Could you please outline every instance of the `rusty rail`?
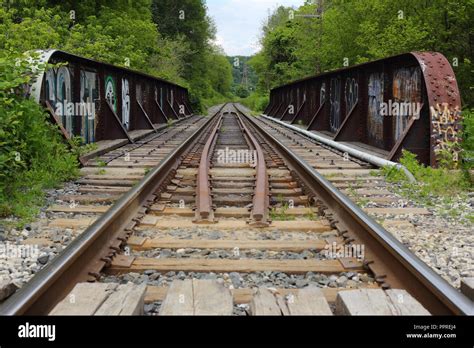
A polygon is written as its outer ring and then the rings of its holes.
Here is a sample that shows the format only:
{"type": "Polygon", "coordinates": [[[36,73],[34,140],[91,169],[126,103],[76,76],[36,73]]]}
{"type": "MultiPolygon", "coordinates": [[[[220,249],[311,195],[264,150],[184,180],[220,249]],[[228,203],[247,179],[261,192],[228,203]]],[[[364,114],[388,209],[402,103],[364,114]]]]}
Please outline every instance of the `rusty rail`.
{"type": "Polygon", "coordinates": [[[222,121],[222,114],[219,110],[219,119],[218,119],[205,144],[201,155],[200,164],[198,169],[196,191],[196,217],[194,221],[196,223],[214,223],[214,212],[212,206],[212,201],[209,183],[210,155],[210,150],[215,140],[222,121]]]}
{"type": "Polygon", "coordinates": [[[12,296],[0,305],[0,315],[46,315],[63,298],[68,294],[77,283],[95,280],[104,266],[111,262],[111,258],[116,254],[126,237],[130,235],[136,222],[136,217],[143,213],[143,206],[153,201],[157,190],[166,180],[173,171],[177,170],[180,163],[179,159],[193,146],[201,134],[213,121],[215,117],[211,117],[171,153],[138,184],[127,193],[69,245],[66,249],[44,268],[39,271],[30,281],[12,296]]]}
{"type": "MultiPolygon", "coordinates": [[[[244,131],[250,140],[257,154],[256,177],[256,182],[254,191],[252,212],[250,217],[254,220],[253,225],[262,226],[268,226],[269,194],[269,180],[263,151],[260,145],[248,128],[242,118],[238,114],[238,118],[244,131]]],[[[241,115],[240,110],[236,109],[241,115]]]]}
{"type": "Polygon", "coordinates": [[[333,220],[338,229],[343,232],[344,237],[356,244],[366,245],[366,266],[374,273],[376,280],[381,282],[383,288],[404,288],[422,304],[434,315],[474,315],[472,301],[460,293],[437,274],[387,231],[364,212],[353,202],[336,188],[326,179],[275,137],[264,130],[261,125],[239,110],[272,147],[284,158],[289,169],[296,172],[306,187],[317,193],[319,198],[330,211],[334,213],[333,220]]]}

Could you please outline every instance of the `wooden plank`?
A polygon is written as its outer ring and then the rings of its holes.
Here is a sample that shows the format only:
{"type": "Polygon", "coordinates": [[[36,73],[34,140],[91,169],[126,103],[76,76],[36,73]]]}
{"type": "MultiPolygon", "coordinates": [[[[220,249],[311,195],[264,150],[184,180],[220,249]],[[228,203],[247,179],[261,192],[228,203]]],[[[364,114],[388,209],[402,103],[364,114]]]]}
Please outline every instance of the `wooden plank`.
{"type": "MultiPolygon", "coordinates": [[[[148,286],[147,291],[145,297],[145,303],[151,303],[163,301],[165,298],[169,287],[163,286],[148,286]]],[[[248,288],[241,288],[237,289],[232,289],[231,291],[233,298],[234,304],[249,304],[251,301],[254,294],[254,289],[248,288]]],[[[321,290],[328,303],[332,304],[336,302],[336,298],[339,291],[350,290],[345,288],[322,288],[321,290]]],[[[296,295],[298,289],[291,289],[277,288],[276,290],[279,295],[286,296],[291,294],[296,295]]],[[[368,284],[366,288],[378,288],[377,284],[368,284]]]]}
{"type": "Polygon", "coordinates": [[[77,213],[104,213],[111,207],[109,206],[99,206],[83,205],[79,205],[72,207],[69,205],[53,205],[48,208],[47,211],[56,212],[77,213]]]}
{"type": "Polygon", "coordinates": [[[51,221],[48,225],[48,227],[69,228],[73,229],[84,228],[89,226],[95,222],[96,218],[82,218],[80,219],[55,219],[51,221]]]}
{"type": "Polygon", "coordinates": [[[87,185],[79,187],[78,192],[87,193],[96,193],[115,194],[122,194],[127,192],[131,189],[129,187],[125,187],[103,186],[98,186],[87,185]]]}
{"type": "Polygon", "coordinates": [[[173,281],[160,308],[160,313],[158,314],[164,316],[167,315],[194,315],[193,285],[193,281],[189,279],[184,281],[177,280],[173,281]]]}
{"type": "Polygon", "coordinates": [[[412,208],[406,207],[408,208],[367,208],[363,209],[368,213],[371,214],[392,215],[431,215],[430,211],[424,208],[412,208]]]}
{"type": "Polygon", "coordinates": [[[94,283],[78,283],[73,289],[68,296],[56,305],[49,315],[59,316],[64,315],[82,315],[80,316],[93,315],[98,310],[108,297],[110,293],[114,291],[118,284],[94,283]]]}
{"type": "MultiPolygon", "coordinates": [[[[107,272],[114,274],[126,272],[143,272],[147,270],[154,270],[164,272],[174,271],[195,272],[241,272],[245,273],[269,271],[276,271],[297,274],[301,274],[309,272],[332,274],[347,271],[338,260],[270,260],[248,259],[230,260],[232,259],[206,259],[202,258],[184,259],[166,259],[144,258],[136,258],[130,267],[121,267],[121,264],[113,261],[107,272]]],[[[362,262],[359,269],[362,270],[362,262]]]]}
{"type": "Polygon", "coordinates": [[[327,245],[326,241],[322,240],[232,240],[228,239],[214,240],[207,240],[201,239],[197,240],[164,238],[157,238],[155,239],[148,239],[141,244],[137,245],[129,240],[128,244],[132,246],[134,250],[143,250],[160,248],[161,249],[184,249],[188,248],[203,249],[233,249],[237,248],[241,250],[248,250],[255,249],[262,250],[289,251],[298,252],[310,249],[313,250],[323,250],[327,245]]]}
{"type": "Polygon", "coordinates": [[[64,202],[68,202],[70,203],[72,202],[88,204],[93,203],[112,203],[119,199],[121,195],[66,195],[62,196],[59,196],[58,199],[64,202]]]}
{"type": "Polygon", "coordinates": [[[332,315],[332,312],[326,299],[323,293],[319,288],[313,287],[309,287],[297,291],[296,295],[293,295],[288,299],[287,304],[288,310],[290,315],[332,315]]]}
{"type": "Polygon", "coordinates": [[[229,290],[222,285],[212,280],[204,280],[194,279],[193,282],[194,310],[194,315],[224,315],[228,316],[233,314],[233,299],[229,290]]]}
{"type": "MultiPolygon", "coordinates": [[[[292,232],[327,232],[332,230],[328,221],[326,220],[311,221],[307,220],[301,221],[273,221],[270,226],[264,228],[260,228],[261,231],[269,231],[276,230],[292,232]]],[[[159,230],[166,229],[174,229],[179,228],[184,229],[188,228],[191,229],[197,227],[192,221],[186,220],[160,219],[158,216],[146,215],[144,219],[142,219],[139,229],[143,227],[154,227],[159,230]]],[[[221,220],[214,224],[206,225],[206,229],[216,230],[243,229],[248,229],[249,225],[245,221],[229,220],[221,220]]]]}
{"type": "Polygon", "coordinates": [[[276,300],[275,295],[267,289],[263,288],[259,288],[257,292],[253,297],[250,303],[250,311],[251,315],[256,316],[278,316],[283,315],[279,305],[276,300]]]}
{"type": "Polygon", "coordinates": [[[144,300],[146,289],[146,284],[138,285],[130,283],[121,285],[111,294],[96,312],[95,315],[106,316],[126,316],[143,315],[144,307],[144,300]]]}
{"type": "Polygon", "coordinates": [[[383,290],[377,289],[357,289],[359,290],[343,291],[338,293],[336,301],[336,314],[341,315],[392,315],[392,308],[391,308],[383,290]]]}
{"type": "Polygon", "coordinates": [[[405,290],[394,289],[390,289],[385,292],[392,304],[395,309],[394,314],[397,315],[408,315],[412,316],[417,315],[422,315],[426,316],[430,314],[424,307],[405,290]]]}
{"type": "Polygon", "coordinates": [[[124,179],[118,180],[90,179],[82,179],[77,182],[77,183],[82,185],[101,186],[123,187],[131,187],[135,185],[138,181],[124,179]]]}
{"type": "Polygon", "coordinates": [[[359,289],[357,290],[343,291],[339,292],[336,301],[336,314],[347,315],[429,315],[430,313],[416,300],[404,290],[389,290],[385,292],[380,289],[359,289]]]}
{"type": "Polygon", "coordinates": [[[145,169],[137,168],[122,168],[100,167],[85,167],[80,170],[81,175],[102,175],[100,174],[111,176],[115,176],[113,175],[119,176],[130,175],[134,176],[138,175],[143,176],[145,175],[145,169]]]}

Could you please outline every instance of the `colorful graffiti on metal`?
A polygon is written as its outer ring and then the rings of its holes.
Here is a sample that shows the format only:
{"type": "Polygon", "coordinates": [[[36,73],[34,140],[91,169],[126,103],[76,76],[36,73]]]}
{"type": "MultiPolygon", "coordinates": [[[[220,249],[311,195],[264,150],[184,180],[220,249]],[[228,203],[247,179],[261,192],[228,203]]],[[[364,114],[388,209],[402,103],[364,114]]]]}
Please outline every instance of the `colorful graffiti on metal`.
{"type": "MultiPolygon", "coordinates": [[[[408,68],[400,68],[394,71],[393,80],[393,95],[394,101],[400,104],[405,103],[413,104],[414,103],[421,103],[422,98],[421,93],[421,69],[418,67],[410,67],[408,68]]],[[[414,116],[402,111],[394,117],[393,131],[395,141],[399,140],[404,133],[407,127],[409,119],[414,116]]]]}
{"type": "Polygon", "coordinates": [[[384,73],[373,73],[369,75],[368,90],[368,112],[367,117],[368,133],[369,143],[373,143],[378,146],[383,147],[383,117],[380,112],[382,104],[384,100],[384,73]]]}
{"type": "Polygon", "coordinates": [[[354,78],[348,78],[346,79],[345,88],[345,92],[346,110],[346,114],[350,114],[349,113],[358,101],[358,84],[354,78]]]}
{"type": "Polygon", "coordinates": [[[73,111],[71,108],[67,107],[68,103],[72,102],[72,97],[71,74],[68,68],[63,66],[63,67],[49,69],[46,73],[45,86],[46,98],[57,113],[60,118],[60,122],[69,134],[72,135],[73,131],[73,111]]]}
{"type": "MultiPolygon", "coordinates": [[[[95,101],[99,99],[98,77],[96,73],[88,71],[81,70],[80,75],[80,82],[81,86],[80,95],[80,102],[86,105],[95,105],[95,101]]],[[[81,135],[85,142],[86,143],[90,143],[95,141],[95,130],[97,123],[96,115],[96,111],[95,107],[85,107],[84,109],[85,113],[82,118],[81,127],[81,135]]]]}
{"type": "Polygon", "coordinates": [[[130,128],[130,109],[131,107],[130,102],[129,83],[127,79],[123,77],[122,82],[122,123],[127,130],[131,129],[130,128]]]}
{"type": "Polygon", "coordinates": [[[341,97],[341,82],[340,78],[331,78],[330,99],[330,128],[331,132],[336,133],[340,126],[340,119],[341,101],[340,103],[341,97]]]}
{"type": "Polygon", "coordinates": [[[430,108],[432,127],[432,134],[435,144],[434,150],[438,160],[441,159],[443,151],[449,153],[454,162],[458,162],[460,153],[462,151],[460,145],[461,139],[459,126],[461,123],[461,112],[459,107],[455,107],[454,109],[450,108],[448,103],[442,103],[430,108]]]}
{"type": "Polygon", "coordinates": [[[105,82],[105,97],[106,99],[109,103],[114,111],[117,112],[117,99],[116,86],[114,78],[111,76],[107,76],[105,82]]]}

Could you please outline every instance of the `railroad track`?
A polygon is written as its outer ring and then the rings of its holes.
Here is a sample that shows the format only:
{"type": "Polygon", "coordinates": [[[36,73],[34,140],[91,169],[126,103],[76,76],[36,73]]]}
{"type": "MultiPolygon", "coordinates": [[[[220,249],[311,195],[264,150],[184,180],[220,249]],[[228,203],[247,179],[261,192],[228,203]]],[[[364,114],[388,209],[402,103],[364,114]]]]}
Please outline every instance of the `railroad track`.
{"type": "Polygon", "coordinates": [[[33,237],[27,239],[22,243],[29,245],[51,246],[55,243],[66,243],[79,235],[111,207],[123,195],[144,178],[148,171],[155,166],[205,121],[203,117],[193,116],[171,127],[150,135],[132,144],[128,144],[109,151],[97,157],[87,160],[81,169],[80,178],[67,190],[62,190],[60,194],[55,194],[50,201],[50,205],[45,212],[45,219],[40,222],[38,228],[40,232],[33,237]]]}
{"type": "MultiPolygon", "coordinates": [[[[138,149],[136,155],[156,167],[97,220],[29,283],[0,307],[0,314],[126,314],[176,315],[191,314],[253,315],[405,314],[468,314],[472,312],[471,302],[440,278],[315,170],[356,171],[367,174],[366,178],[336,178],[332,181],[344,190],[350,182],[370,181],[368,177],[373,169],[365,163],[345,159],[338,153],[312,142],[290,136],[268,122],[248,117],[234,104],[226,104],[213,117],[198,121],[177,147],[170,146],[167,158],[154,157],[152,146],[138,149]]],[[[126,166],[111,154],[104,158],[121,170],[126,166]]],[[[99,177],[84,178],[84,184],[96,186],[99,177]]]]}

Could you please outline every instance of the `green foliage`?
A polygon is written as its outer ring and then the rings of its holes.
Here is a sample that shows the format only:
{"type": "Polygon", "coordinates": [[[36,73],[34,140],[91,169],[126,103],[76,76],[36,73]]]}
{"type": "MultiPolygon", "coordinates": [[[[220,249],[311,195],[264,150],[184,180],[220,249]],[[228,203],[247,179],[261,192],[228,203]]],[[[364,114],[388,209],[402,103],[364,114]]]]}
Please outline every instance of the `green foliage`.
{"type": "Polygon", "coordinates": [[[330,0],[324,1],[322,18],[306,18],[300,15],[316,13],[316,4],[307,3],[296,10],[294,18],[290,17],[289,8],[280,7],[269,17],[262,30],[263,34],[261,41],[262,50],[249,61],[259,76],[258,89],[262,91],[310,75],[343,67],[345,58],[352,65],[410,51],[429,50],[442,52],[453,64],[457,58],[458,65],[452,64],[460,87],[464,105],[472,106],[474,99],[474,77],[472,64],[474,57],[471,43],[473,35],[474,0],[441,0],[423,1],[401,0],[397,1],[387,0],[330,0]]]}
{"type": "Polygon", "coordinates": [[[44,197],[43,189],[55,187],[61,182],[75,177],[78,173],[78,163],[76,157],[62,141],[59,131],[47,121],[47,116],[40,106],[32,100],[24,98],[24,86],[29,82],[33,75],[32,67],[36,65],[36,69],[41,68],[36,64],[30,64],[26,59],[10,55],[1,55],[0,60],[0,74],[2,78],[0,86],[0,217],[12,214],[28,219],[37,211],[37,205],[41,203],[44,197]]]}
{"type": "Polygon", "coordinates": [[[241,98],[247,98],[249,96],[249,92],[247,88],[241,85],[239,86],[238,86],[235,93],[236,95],[237,96],[241,98]]]}
{"type": "Polygon", "coordinates": [[[463,143],[462,141],[463,150],[462,154],[463,166],[464,169],[474,169],[474,109],[467,109],[463,111],[463,143]]]}
{"type": "Polygon", "coordinates": [[[245,98],[236,100],[248,108],[256,112],[260,113],[264,111],[269,102],[269,96],[265,94],[255,93],[254,93],[245,98]]]}
{"type": "Polygon", "coordinates": [[[459,170],[451,170],[444,168],[436,168],[426,167],[418,162],[415,154],[408,151],[404,151],[400,161],[413,175],[417,182],[415,183],[410,183],[403,172],[395,168],[383,168],[387,181],[400,184],[400,194],[414,201],[428,206],[432,206],[452,217],[460,216],[464,214],[463,208],[451,208],[454,197],[460,197],[460,201],[467,201],[467,194],[472,191],[472,183],[469,177],[459,170]]]}

